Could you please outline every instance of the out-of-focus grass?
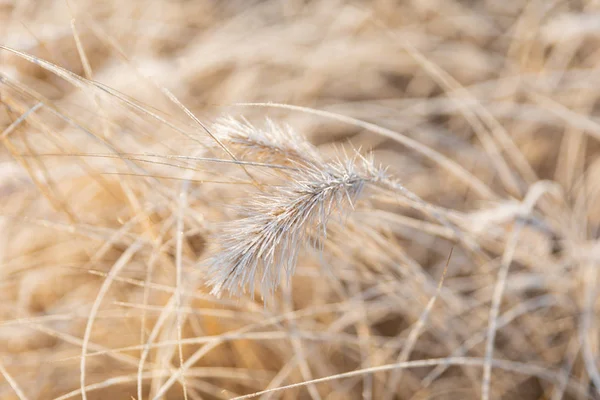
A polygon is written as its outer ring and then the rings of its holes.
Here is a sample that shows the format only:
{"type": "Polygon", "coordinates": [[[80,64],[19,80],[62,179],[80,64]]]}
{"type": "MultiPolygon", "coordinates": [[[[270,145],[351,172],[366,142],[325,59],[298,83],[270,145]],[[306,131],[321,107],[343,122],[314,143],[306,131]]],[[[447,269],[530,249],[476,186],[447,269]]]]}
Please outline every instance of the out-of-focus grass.
{"type": "Polygon", "coordinates": [[[18,1],[0,4],[0,169],[0,399],[219,399],[264,392],[256,397],[290,399],[600,399],[597,269],[600,263],[600,173],[598,112],[600,9],[594,1],[491,1],[205,1],[18,1]],[[266,306],[255,296],[213,298],[207,283],[208,267],[223,229],[242,216],[249,201],[282,181],[274,170],[251,162],[279,163],[277,157],[226,152],[214,140],[212,122],[223,113],[261,127],[266,117],[310,140],[324,159],[371,153],[390,175],[426,203],[380,190],[367,193],[344,220],[335,220],[320,251],[301,246],[295,275],[266,306]]]}

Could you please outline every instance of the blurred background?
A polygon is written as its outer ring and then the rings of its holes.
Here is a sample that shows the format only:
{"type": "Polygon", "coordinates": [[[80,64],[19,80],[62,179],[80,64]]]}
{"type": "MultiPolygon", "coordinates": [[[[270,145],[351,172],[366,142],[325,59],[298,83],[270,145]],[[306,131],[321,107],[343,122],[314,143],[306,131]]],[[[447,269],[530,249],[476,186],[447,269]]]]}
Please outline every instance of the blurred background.
{"type": "Polygon", "coordinates": [[[166,0],[132,1],[0,0],[0,159],[0,399],[227,399],[254,393],[262,399],[600,399],[598,268],[600,261],[600,102],[600,2],[571,0],[255,1],[166,0]],[[205,284],[203,261],[211,254],[211,236],[236,215],[235,205],[252,195],[237,167],[178,158],[204,155],[209,136],[186,109],[208,127],[223,114],[264,127],[266,118],[291,128],[331,158],[354,151],[371,152],[377,164],[430,205],[375,194],[357,205],[345,228],[334,232],[322,252],[303,250],[296,275],[269,306],[250,296],[214,298],[205,284]],[[440,214],[456,228],[440,223],[440,214]]]}

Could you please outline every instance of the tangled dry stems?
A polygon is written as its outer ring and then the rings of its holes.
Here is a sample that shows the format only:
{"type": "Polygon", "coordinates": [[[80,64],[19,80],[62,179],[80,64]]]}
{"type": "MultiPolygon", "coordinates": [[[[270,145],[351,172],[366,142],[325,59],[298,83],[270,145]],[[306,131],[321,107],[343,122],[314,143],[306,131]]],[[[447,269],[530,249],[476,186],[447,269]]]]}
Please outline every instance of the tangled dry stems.
{"type": "Polygon", "coordinates": [[[48,1],[35,10],[22,2],[0,6],[1,53],[0,246],[0,399],[189,398],[383,398],[598,398],[598,233],[600,229],[597,105],[597,30],[592,22],[599,11],[593,2],[563,2],[549,9],[528,1],[464,3],[450,0],[396,4],[385,1],[354,3],[331,1],[304,4],[267,2],[179,2],[76,4],[48,1]],[[257,291],[274,300],[266,306],[252,297],[257,291]],[[208,125],[217,113],[233,115],[208,125]],[[439,285],[450,252],[446,279],[439,285]]]}

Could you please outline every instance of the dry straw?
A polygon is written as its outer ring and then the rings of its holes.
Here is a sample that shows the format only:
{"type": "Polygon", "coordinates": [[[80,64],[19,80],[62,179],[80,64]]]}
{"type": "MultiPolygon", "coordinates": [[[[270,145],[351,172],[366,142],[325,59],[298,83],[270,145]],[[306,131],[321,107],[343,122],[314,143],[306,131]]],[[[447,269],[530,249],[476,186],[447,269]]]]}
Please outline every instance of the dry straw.
{"type": "Polygon", "coordinates": [[[600,176],[597,2],[511,2],[439,0],[424,2],[358,1],[242,1],[66,2],[49,0],[41,8],[24,1],[0,3],[0,400],[132,399],[297,399],[402,400],[440,397],[466,399],[598,399],[600,386],[598,306],[600,207],[600,176]],[[263,305],[255,295],[277,300],[263,305]],[[230,116],[208,124],[219,112],[230,116]]]}

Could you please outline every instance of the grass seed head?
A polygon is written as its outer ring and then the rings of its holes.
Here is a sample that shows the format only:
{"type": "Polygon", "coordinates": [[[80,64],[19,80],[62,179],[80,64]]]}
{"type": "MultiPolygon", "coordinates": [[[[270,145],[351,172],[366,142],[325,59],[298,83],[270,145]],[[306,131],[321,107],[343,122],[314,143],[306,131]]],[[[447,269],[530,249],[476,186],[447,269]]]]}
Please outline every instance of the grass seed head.
{"type": "Polygon", "coordinates": [[[306,246],[319,249],[327,234],[327,225],[333,215],[344,216],[353,208],[353,204],[360,195],[366,183],[380,180],[384,173],[373,165],[371,161],[364,157],[348,158],[343,160],[323,161],[314,147],[289,129],[284,130],[269,121],[267,130],[256,129],[245,121],[240,122],[228,119],[219,125],[220,135],[227,134],[224,142],[237,144],[246,149],[245,155],[261,156],[263,149],[276,149],[280,155],[291,155],[287,161],[295,167],[285,172],[285,176],[276,185],[272,185],[246,202],[243,218],[226,223],[220,237],[220,250],[210,263],[209,272],[212,293],[219,295],[226,290],[236,295],[248,287],[253,295],[256,282],[260,284],[261,294],[269,298],[285,276],[288,280],[293,274],[298,260],[299,252],[306,246]]]}

